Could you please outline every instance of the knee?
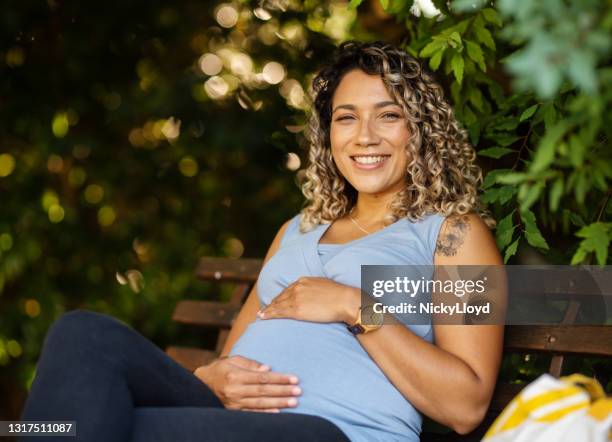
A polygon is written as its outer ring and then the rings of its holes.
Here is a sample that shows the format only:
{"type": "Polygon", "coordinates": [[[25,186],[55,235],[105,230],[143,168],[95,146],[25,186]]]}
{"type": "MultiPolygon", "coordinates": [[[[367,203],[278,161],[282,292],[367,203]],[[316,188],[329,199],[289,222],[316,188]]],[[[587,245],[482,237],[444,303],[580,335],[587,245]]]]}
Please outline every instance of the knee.
{"type": "Polygon", "coordinates": [[[108,315],[81,309],[76,309],[63,314],[53,323],[47,334],[47,345],[53,345],[54,342],[61,342],[65,345],[68,343],[75,346],[82,342],[88,347],[113,343],[121,341],[120,337],[129,328],[118,320],[108,315]]]}

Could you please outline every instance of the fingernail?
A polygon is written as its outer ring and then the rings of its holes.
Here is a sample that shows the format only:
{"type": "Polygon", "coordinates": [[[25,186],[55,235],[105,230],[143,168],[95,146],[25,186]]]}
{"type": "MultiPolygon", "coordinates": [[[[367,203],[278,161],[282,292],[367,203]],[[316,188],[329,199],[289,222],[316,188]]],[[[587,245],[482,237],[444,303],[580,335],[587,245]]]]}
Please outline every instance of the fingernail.
{"type": "Polygon", "coordinates": [[[297,405],[297,399],[293,398],[290,398],[288,401],[288,405],[290,406],[294,406],[297,405]]]}
{"type": "Polygon", "coordinates": [[[297,384],[298,382],[298,378],[296,376],[292,376],[289,378],[290,382],[290,383],[297,384]]]}
{"type": "Polygon", "coordinates": [[[297,395],[299,395],[301,392],[301,388],[297,387],[296,387],[292,389],[292,394],[297,395]]]}

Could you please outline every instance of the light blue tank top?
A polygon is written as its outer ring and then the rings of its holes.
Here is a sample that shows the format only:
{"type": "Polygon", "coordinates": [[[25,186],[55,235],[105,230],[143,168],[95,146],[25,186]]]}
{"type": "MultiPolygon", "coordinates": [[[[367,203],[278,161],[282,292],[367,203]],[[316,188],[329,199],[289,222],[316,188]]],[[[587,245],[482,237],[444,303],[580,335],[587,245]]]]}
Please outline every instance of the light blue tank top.
{"type": "MultiPolygon", "coordinates": [[[[230,351],[230,355],[241,355],[269,365],[273,371],[294,374],[299,377],[302,393],[295,408],[282,408],[281,412],[301,413],[321,416],[333,422],[354,442],[387,441],[418,442],[423,417],[392,384],[344,323],[318,323],[288,319],[274,319],[262,320],[258,318],[249,325],[230,351]]],[[[283,237],[279,248],[262,269],[257,282],[257,289],[261,305],[268,305],[282,290],[301,276],[325,277],[353,287],[361,287],[361,265],[432,265],[436,242],[444,217],[437,214],[430,215],[417,222],[401,219],[381,230],[344,244],[318,244],[330,224],[321,224],[309,232],[299,233],[299,214],[292,218],[283,237]]],[[[407,325],[415,334],[430,342],[435,342],[431,322],[426,325],[407,325]]]]}

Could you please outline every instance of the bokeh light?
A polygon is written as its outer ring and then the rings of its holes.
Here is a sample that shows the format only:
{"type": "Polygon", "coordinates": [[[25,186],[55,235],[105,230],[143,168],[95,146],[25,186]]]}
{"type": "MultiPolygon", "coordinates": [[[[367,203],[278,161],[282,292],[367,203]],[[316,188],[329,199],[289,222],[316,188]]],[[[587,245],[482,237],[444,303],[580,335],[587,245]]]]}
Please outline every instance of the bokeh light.
{"type": "Polygon", "coordinates": [[[56,113],[52,121],[52,132],[57,138],[61,138],[65,137],[68,132],[69,128],[69,123],[67,114],[64,112],[56,113]]]}
{"type": "Polygon", "coordinates": [[[225,80],[221,77],[217,76],[213,76],[206,81],[204,85],[204,89],[211,99],[216,99],[223,98],[229,90],[229,86],[225,80]]]}
{"type": "Polygon", "coordinates": [[[84,195],[86,201],[90,204],[97,204],[103,199],[104,195],[104,189],[100,185],[94,184],[90,184],[85,188],[84,195]]]}
{"type": "Polygon", "coordinates": [[[61,173],[63,169],[64,163],[62,157],[58,155],[54,154],[53,154],[49,156],[47,163],[47,167],[50,172],[55,173],[61,173]]]}
{"type": "Polygon", "coordinates": [[[21,47],[15,46],[8,50],[5,56],[5,61],[8,66],[12,68],[20,66],[24,64],[25,60],[25,53],[21,47]]]}
{"type": "Polygon", "coordinates": [[[221,71],[223,67],[223,63],[221,59],[215,54],[211,53],[206,53],[200,57],[199,62],[199,66],[201,70],[204,74],[212,76],[217,75],[221,71]]]}
{"type": "Polygon", "coordinates": [[[254,9],[253,14],[258,18],[265,21],[269,20],[271,17],[271,15],[268,11],[263,8],[259,7],[259,8],[254,9]]]}
{"type": "Polygon", "coordinates": [[[161,132],[165,138],[171,141],[175,140],[179,137],[180,133],[181,121],[172,117],[168,118],[161,126],[161,132]]]}
{"type": "Polygon", "coordinates": [[[224,251],[228,257],[233,258],[240,258],[244,252],[244,246],[242,242],[237,238],[232,237],[225,241],[224,247],[224,251]]]}
{"type": "Polygon", "coordinates": [[[232,6],[227,4],[222,4],[217,10],[216,15],[216,19],[218,23],[222,26],[226,28],[230,28],[236,25],[238,18],[238,13],[236,9],[232,6]]]}
{"type": "Polygon", "coordinates": [[[24,308],[25,312],[29,317],[33,318],[39,315],[41,310],[40,305],[38,301],[34,299],[27,299],[24,304],[24,308]]]}
{"type": "Polygon", "coordinates": [[[191,177],[195,176],[198,172],[199,168],[198,164],[195,159],[191,156],[184,156],[179,162],[179,169],[182,175],[187,177],[191,177]]]}
{"type": "Polygon", "coordinates": [[[280,63],[272,61],[265,64],[262,71],[263,77],[268,83],[272,84],[276,84],[280,83],[283,79],[285,75],[285,71],[284,67],[280,63]]]}
{"type": "Polygon", "coordinates": [[[61,222],[64,218],[65,214],[65,212],[62,206],[58,204],[53,204],[49,207],[48,211],[48,215],[49,219],[52,223],[57,223],[61,222]]]}
{"type": "Polygon", "coordinates": [[[77,188],[81,186],[85,182],[87,175],[84,169],[80,167],[73,167],[70,171],[68,175],[68,180],[70,184],[73,188],[77,188]]]}
{"type": "Polygon", "coordinates": [[[0,155],[0,177],[6,177],[10,175],[14,171],[15,167],[15,158],[11,154],[5,153],[0,155]]]}
{"type": "Polygon", "coordinates": [[[301,165],[301,161],[299,157],[296,153],[291,152],[289,153],[288,153],[286,157],[286,162],[285,164],[288,170],[294,171],[300,168],[301,165]]]}
{"type": "Polygon", "coordinates": [[[54,205],[59,204],[59,200],[57,195],[55,191],[51,190],[45,190],[45,191],[42,196],[41,201],[42,206],[45,211],[48,211],[51,206],[54,205]]]}
{"type": "Polygon", "coordinates": [[[116,217],[116,213],[112,206],[107,205],[100,208],[98,212],[98,220],[99,224],[103,227],[107,227],[111,225],[115,222],[116,217]]]}
{"type": "Polygon", "coordinates": [[[233,73],[243,76],[251,73],[253,68],[253,62],[251,58],[247,54],[239,53],[232,56],[230,63],[230,67],[233,73]]]}
{"type": "Polygon", "coordinates": [[[11,249],[13,245],[13,240],[12,236],[8,233],[4,233],[0,234],[0,250],[3,251],[7,251],[11,249]]]}

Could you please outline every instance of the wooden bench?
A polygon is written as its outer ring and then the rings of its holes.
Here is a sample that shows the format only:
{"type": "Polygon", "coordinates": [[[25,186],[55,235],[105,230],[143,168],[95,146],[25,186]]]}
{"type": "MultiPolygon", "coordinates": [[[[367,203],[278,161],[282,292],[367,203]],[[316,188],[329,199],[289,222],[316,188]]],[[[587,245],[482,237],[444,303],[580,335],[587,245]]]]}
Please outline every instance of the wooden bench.
{"type": "MultiPolygon", "coordinates": [[[[229,302],[182,300],[176,307],[172,319],[181,324],[209,327],[218,330],[218,337],[215,349],[203,349],[172,346],[167,348],[166,353],[192,372],[198,366],[206,364],[218,356],[226,340],[233,321],[257,279],[262,263],[261,259],[237,259],[204,257],[200,260],[195,272],[198,278],[206,281],[231,282],[235,284],[229,302]]],[[[565,313],[564,325],[544,326],[506,326],[504,342],[504,356],[514,353],[531,354],[547,354],[552,357],[547,372],[556,378],[562,373],[564,358],[569,355],[603,357],[608,358],[612,356],[612,326],[571,325],[580,307],[572,301],[565,313]]],[[[459,435],[425,418],[424,429],[421,440],[430,442],[469,441],[480,440],[495,418],[509,402],[525,385],[498,382],[486,417],[481,425],[469,435],[459,435]]]]}

